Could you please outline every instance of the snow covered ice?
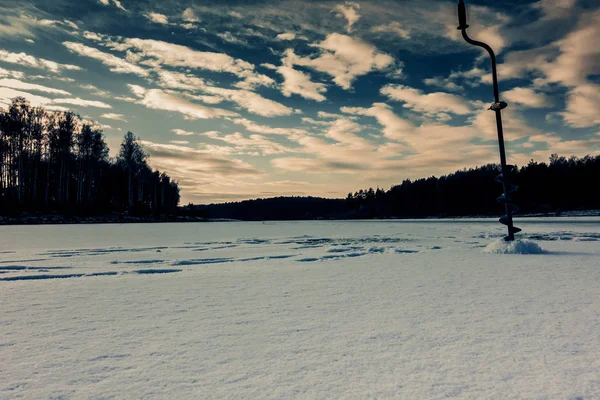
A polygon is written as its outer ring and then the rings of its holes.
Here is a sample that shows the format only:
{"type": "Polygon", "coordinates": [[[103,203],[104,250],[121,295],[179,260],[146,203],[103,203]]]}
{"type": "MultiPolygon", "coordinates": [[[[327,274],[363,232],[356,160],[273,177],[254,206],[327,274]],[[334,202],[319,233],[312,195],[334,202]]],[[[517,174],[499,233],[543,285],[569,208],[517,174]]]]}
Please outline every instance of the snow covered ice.
{"type": "Polygon", "coordinates": [[[600,218],[595,218],[519,219],[522,241],[539,245],[544,251],[539,254],[488,254],[505,230],[494,220],[361,221],[39,226],[0,226],[0,399],[90,398],[255,399],[393,398],[408,399],[600,399],[600,218]]]}

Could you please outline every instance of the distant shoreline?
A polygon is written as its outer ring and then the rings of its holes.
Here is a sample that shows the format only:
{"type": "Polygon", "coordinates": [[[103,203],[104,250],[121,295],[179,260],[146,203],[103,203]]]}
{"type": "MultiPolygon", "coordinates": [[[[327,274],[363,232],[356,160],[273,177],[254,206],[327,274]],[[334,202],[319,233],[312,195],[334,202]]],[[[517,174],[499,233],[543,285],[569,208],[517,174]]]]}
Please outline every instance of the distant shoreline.
{"type": "MultiPolygon", "coordinates": [[[[54,214],[39,214],[41,215],[0,216],[0,226],[21,225],[65,225],[88,224],[121,224],[144,223],[182,223],[205,222],[261,222],[260,220],[245,220],[222,218],[207,218],[194,216],[178,215],[144,216],[133,216],[122,214],[113,214],[101,216],[70,216],[54,214]]],[[[429,216],[418,218],[360,218],[356,219],[340,218],[323,218],[303,219],[297,221],[347,221],[398,220],[430,220],[492,219],[497,218],[501,215],[472,215],[470,216],[429,216]]],[[[560,213],[534,213],[518,215],[515,218],[558,218],[581,217],[600,217],[600,210],[587,210],[583,211],[568,211],[560,213]]],[[[263,222],[287,222],[296,220],[278,219],[280,220],[264,220],[263,222]]]]}
{"type": "Polygon", "coordinates": [[[141,216],[141,217],[118,214],[114,214],[101,216],[70,216],[54,214],[40,215],[6,216],[0,216],[0,226],[5,225],[52,225],[75,224],[117,224],[140,223],[185,222],[206,222],[205,218],[185,216],[168,215],[166,216],[141,216]]]}

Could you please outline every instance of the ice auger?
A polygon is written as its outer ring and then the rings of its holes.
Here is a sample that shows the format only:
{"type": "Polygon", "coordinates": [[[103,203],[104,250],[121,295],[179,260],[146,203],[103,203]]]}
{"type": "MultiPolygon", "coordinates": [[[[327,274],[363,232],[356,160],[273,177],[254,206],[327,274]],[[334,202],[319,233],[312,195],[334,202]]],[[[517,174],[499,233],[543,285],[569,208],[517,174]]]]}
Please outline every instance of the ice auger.
{"type": "Polygon", "coordinates": [[[513,213],[519,209],[511,203],[511,194],[518,188],[510,183],[510,173],[515,167],[511,165],[507,165],[505,151],[502,122],[501,110],[507,107],[507,103],[499,100],[499,94],[495,55],[491,47],[485,43],[473,40],[468,35],[466,30],[469,26],[466,21],[466,8],[463,0],[459,0],[458,7],[458,13],[459,25],[456,29],[461,30],[464,40],[470,44],[483,48],[487,51],[491,58],[493,86],[495,102],[491,105],[489,109],[495,112],[496,118],[499,148],[501,163],[501,174],[496,177],[496,181],[502,183],[504,191],[503,195],[498,197],[497,201],[504,204],[506,214],[499,219],[499,222],[507,226],[508,235],[503,239],[507,241],[513,241],[515,233],[522,231],[513,225],[513,213]]]}

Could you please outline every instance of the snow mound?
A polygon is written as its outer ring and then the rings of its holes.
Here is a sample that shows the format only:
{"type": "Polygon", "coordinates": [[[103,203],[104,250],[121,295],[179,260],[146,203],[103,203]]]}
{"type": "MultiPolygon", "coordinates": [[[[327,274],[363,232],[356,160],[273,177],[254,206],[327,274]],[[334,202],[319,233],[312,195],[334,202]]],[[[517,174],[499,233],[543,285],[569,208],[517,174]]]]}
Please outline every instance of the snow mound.
{"type": "Polygon", "coordinates": [[[544,250],[536,243],[532,241],[528,240],[524,240],[506,241],[500,239],[489,244],[483,251],[487,253],[496,254],[543,254],[544,250]]]}

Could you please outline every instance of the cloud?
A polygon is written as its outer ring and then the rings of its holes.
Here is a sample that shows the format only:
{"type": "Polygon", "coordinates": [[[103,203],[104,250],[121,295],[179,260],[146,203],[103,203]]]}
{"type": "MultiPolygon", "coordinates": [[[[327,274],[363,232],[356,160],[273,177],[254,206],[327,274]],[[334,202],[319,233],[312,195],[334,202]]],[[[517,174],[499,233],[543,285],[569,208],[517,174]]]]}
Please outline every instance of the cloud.
{"type": "Polygon", "coordinates": [[[54,99],[52,102],[56,104],[66,104],[75,105],[83,107],[88,107],[105,108],[109,109],[113,107],[103,102],[98,101],[86,100],[78,98],[61,98],[59,99],[54,99]]]}
{"type": "Polygon", "coordinates": [[[321,54],[315,58],[298,56],[289,48],[285,54],[284,64],[305,66],[330,75],[337,85],[345,89],[350,89],[352,82],[358,77],[373,71],[387,70],[395,64],[393,58],[387,54],[381,52],[374,46],[361,40],[337,33],[328,35],[324,41],[311,45],[322,50],[321,54]]]}
{"type": "Polygon", "coordinates": [[[16,36],[25,37],[27,42],[32,43],[36,43],[30,38],[35,38],[41,33],[47,35],[50,33],[63,33],[76,35],[79,28],[76,24],[69,20],[65,19],[60,20],[56,19],[41,18],[49,13],[40,12],[40,10],[26,4],[20,2],[19,6],[7,7],[1,9],[3,20],[0,26],[0,36],[16,36]]]}
{"type": "Polygon", "coordinates": [[[349,34],[352,30],[352,26],[360,19],[360,15],[358,13],[360,6],[359,4],[351,1],[347,1],[343,4],[337,5],[334,9],[339,17],[345,18],[347,21],[346,30],[349,34]]]}
{"type": "Polygon", "coordinates": [[[160,86],[167,88],[193,92],[200,91],[210,95],[186,95],[187,97],[205,102],[211,104],[217,104],[225,100],[233,102],[252,113],[267,117],[291,115],[293,111],[292,109],[249,90],[221,88],[209,85],[201,78],[191,75],[163,70],[158,72],[160,86]]]}
{"type": "Polygon", "coordinates": [[[183,136],[188,136],[197,135],[197,133],[183,130],[181,129],[175,128],[177,129],[173,129],[170,131],[176,134],[176,135],[183,136]]]}
{"type": "Polygon", "coordinates": [[[183,23],[179,25],[181,27],[188,30],[193,30],[198,28],[198,26],[192,23],[183,23]]]}
{"type": "Polygon", "coordinates": [[[162,70],[158,70],[157,74],[159,78],[159,85],[165,88],[185,90],[190,90],[192,91],[205,89],[207,85],[204,79],[197,77],[193,75],[170,71],[162,70]]]}
{"type": "MultiPolygon", "coordinates": [[[[270,140],[262,135],[254,134],[250,135],[247,137],[238,132],[227,135],[221,135],[217,132],[207,132],[209,137],[214,140],[218,140],[232,145],[233,147],[220,148],[219,150],[231,154],[264,155],[272,155],[284,153],[294,152],[294,150],[279,143],[270,140]]],[[[210,145],[204,145],[205,150],[210,151],[218,150],[210,145]]]]}
{"type": "Polygon", "coordinates": [[[79,66],[67,64],[62,64],[41,58],[37,58],[22,52],[20,53],[12,53],[5,50],[0,50],[0,58],[3,62],[36,68],[49,70],[56,73],[65,70],[82,70],[79,66]]]}
{"type": "Polygon", "coordinates": [[[589,140],[571,140],[563,141],[559,143],[553,144],[550,150],[555,153],[561,154],[584,156],[589,154],[593,154],[599,150],[600,150],[600,139],[595,139],[593,138],[589,140]]]}
{"type": "Polygon", "coordinates": [[[577,128],[581,128],[592,127],[600,124],[600,114],[598,111],[600,103],[600,85],[590,83],[579,85],[568,92],[567,97],[566,111],[560,113],[566,123],[571,126],[577,128]]]}
{"type": "MultiPolygon", "coordinates": [[[[504,58],[504,62],[498,66],[498,74],[500,79],[521,78],[526,77],[529,72],[537,75],[536,83],[541,86],[550,83],[558,83],[564,86],[573,87],[587,82],[588,77],[600,74],[600,49],[595,44],[597,39],[600,35],[600,10],[583,13],[575,28],[562,38],[551,43],[537,48],[509,52],[504,58]]],[[[487,82],[491,82],[491,77],[486,77],[487,82]]]]}
{"type": "Polygon", "coordinates": [[[342,118],[342,115],[339,114],[326,112],[322,111],[318,111],[317,115],[318,115],[319,118],[323,118],[336,119],[342,118]]]}
{"type": "Polygon", "coordinates": [[[0,104],[9,104],[14,98],[19,97],[23,97],[27,100],[34,106],[49,104],[52,100],[46,97],[31,94],[27,92],[22,91],[4,87],[0,87],[0,104]]]}
{"type": "Polygon", "coordinates": [[[372,168],[377,158],[373,156],[377,146],[360,135],[362,128],[359,124],[343,118],[332,122],[322,136],[298,136],[290,138],[302,146],[295,152],[306,153],[305,157],[285,157],[272,160],[273,167],[289,171],[296,171],[319,174],[327,173],[362,174],[367,170],[372,168]]]}
{"type": "Polygon", "coordinates": [[[233,123],[244,126],[246,130],[252,132],[265,134],[278,135],[297,137],[307,134],[307,130],[296,128],[274,128],[269,126],[263,125],[258,124],[248,119],[242,118],[233,119],[233,123]]]}
{"type": "Polygon", "coordinates": [[[600,48],[596,45],[597,41],[600,36],[600,8],[597,11],[584,14],[577,27],[564,38],[556,42],[553,47],[557,47],[560,53],[551,63],[543,63],[539,65],[541,71],[546,75],[548,82],[558,82],[567,86],[571,86],[584,83],[588,76],[600,74],[600,48]]]}
{"type": "Polygon", "coordinates": [[[87,39],[99,42],[102,42],[104,39],[105,41],[105,35],[102,35],[94,32],[86,31],[83,33],[83,37],[87,39]]]}
{"type": "Polygon", "coordinates": [[[104,97],[110,97],[111,93],[107,91],[103,90],[100,89],[93,85],[89,84],[84,84],[86,85],[79,85],[79,87],[83,89],[90,90],[94,95],[104,97]]]}
{"type": "Polygon", "coordinates": [[[113,108],[109,105],[102,102],[86,100],[78,98],[58,98],[52,99],[7,87],[0,87],[0,103],[5,104],[9,104],[15,97],[23,97],[27,100],[34,106],[44,105],[48,110],[55,111],[68,111],[66,107],[59,106],[58,104],[66,104],[84,107],[113,108]]]}
{"type": "Polygon", "coordinates": [[[459,91],[463,88],[462,87],[453,82],[446,78],[438,77],[435,77],[431,78],[427,78],[423,80],[424,83],[429,86],[434,86],[442,88],[451,91],[459,91]]]}
{"type": "Polygon", "coordinates": [[[47,87],[35,84],[26,83],[15,79],[0,79],[0,86],[15,89],[35,91],[49,93],[53,94],[70,95],[70,93],[66,91],[58,89],[52,88],[47,87]]]}
{"type": "Polygon", "coordinates": [[[182,12],[181,16],[183,21],[190,23],[195,23],[200,21],[200,20],[196,15],[193,9],[191,8],[187,8],[182,12]]]}
{"type": "Polygon", "coordinates": [[[551,104],[548,98],[545,94],[538,92],[531,88],[517,87],[503,93],[502,97],[510,102],[520,104],[527,107],[534,108],[544,108],[550,106],[551,104]]]}
{"type": "Polygon", "coordinates": [[[393,100],[403,102],[405,107],[427,115],[434,116],[442,112],[450,113],[460,115],[466,115],[472,113],[472,107],[461,97],[451,94],[442,92],[424,93],[421,90],[402,85],[397,85],[389,84],[381,88],[380,93],[393,100]]]}
{"type": "Polygon", "coordinates": [[[322,94],[327,91],[326,87],[323,83],[312,82],[309,75],[303,72],[296,70],[291,66],[285,64],[277,67],[276,71],[282,76],[284,80],[281,86],[281,91],[284,96],[289,97],[293,94],[296,94],[306,99],[310,99],[320,102],[326,100],[326,97],[322,94]]]}
{"type": "Polygon", "coordinates": [[[393,33],[399,37],[406,39],[410,39],[411,38],[409,29],[404,27],[400,22],[394,21],[388,24],[380,25],[371,28],[372,32],[379,33],[393,33]]]}
{"type": "Polygon", "coordinates": [[[109,70],[116,73],[133,74],[143,77],[148,76],[148,72],[142,68],[116,56],[82,44],[73,42],[63,42],[63,45],[73,52],[102,62],[102,64],[109,66],[109,70]]]}
{"type": "Polygon", "coordinates": [[[227,42],[236,44],[247,45],[246,41],[235,36],[229,31],[228,31],[221,33],[217,33],[216,36],[227,42]]]}
{"type": "Polygon", "coordinates": [[[561,138],[558,136],[551,134],[538,134],[540,135],[536,135],[530,136],[527,141],[532,143],[537,142],[544,143],[552,145],[560,142],[561,138]]]}
{"type": "Polygon", "coordinates": [[[154,12],[146,12],[148,13],[143,13],[143,16],[147,18],[150,21],[154,23],[165,25],[169,25],[168,18],[166,15],[154,12]]]}
{"type": "MultiPolygon", "coordinates": [[[[537,48],[510,52],[505,57],[504,63],[499,66],[499,75],[501,79],[514,78],[526,78],[529,73],[537,77],[533,81],[536,86],[542,87],[555,83],[568,88],[565,111],[559,113],[567,124],[573,127],[580,128],[595,126],[599,123],[594,111],[598,101],[598,84],[590,82],[591,78],[600,74],[600,50],[596,44],[597,39],[600,35],[600,9],[582,13],[577,23],[571,31],[562,38],[551,43],[537,48]]],[[[550,10],[555,3],[541,2],[537,6],[550,10]]],[[[573,5],[569,2],[559,2],[565,8],[569,8],[573,5]]]]}
{"type": "Polygon", "coordinates": [[[531,5],[532,8],[537,9],[541,12],[542,16],[541,21],[552,21],[569,17],[572,13],[576,2],[576,0],[541,0],[531,5]]]}
{"type": "Polygon", "coordinates": [[[452,71],[447,78],[441,77],[426,78],[423,81],[426,85],[439,87],[451,91],[460,91],[464,88],[460,85],[466,85],[472,87],[477,87],[483,82],[491,84],[491,74],[487,75],[486,71],[477,67],[473,67],[472,69],[464,71],[452,71]]]}
{"type": "Polygon", "coordinates": [[[284,41],[294,40],[296,38],[296,34],[294,33],[289,32],[285,33],[282,33],[277,35],[276,38],[277,40],[284,41]]]}
{"type": "Polygon", "coordinates": [[[340,109],[343,113],[350,114],[374,117],[383,127],[382,132],[385,137],[391,140],[401,141],[405,139],[407,135],[411,133],[414,127],[410,121],[400,118],[393,112],[389,106],[383,103],[374,103],[370,108],[356,107],[343,107],[340,109]]]}
{"type": "Polygon", "coordinates": [[[25,75],[22,72],[18,71],[14,71],[5,69],[0,67],[0,77],[10,77],[18,79],[23,79],[25,75]]]}
{"type": "Polygon", "coordinates": [[[147,89],[143,87],[138,85],[129,84],[126,86],[128,86],[131,92],[135,95],[139,97],[143,97],[147,91],[147,89]]]}
{"type": "Polygon", "coordinates": [[[71,21],[65,19],[63,22],[65,24],[71,28],[77,30],[79,30],[79,26],[71,21]]]}
{"type": "Polygon", "coordinates": [[[194,197],[206,190],[211,191],[211,197],[214,196],[215,188],[222,190],[235,190],[246,185],[255,186],[254,181],[264,174],[248,163],[241,160],[227,158],[217,154],[213,154],[187,146],[179,144],[165,144],[148,141],[141,141],[143,146],[150,156],[150,164],[155,168],[168,171],[173,178],[179,180],[180,186],[189,196],[194,197]]]}
{"type": "Polygon", "coordinates": [[[237,116],[238,114],[231,111],[218,108],[211,108],[195,103],[189,101],[172,92],[168,92],[158,89],[152,89],[146,90],[145,88],[135,85],[128,85],[130,89],[136,96],[140,97],[138,103],[143,105],[150,109],[154,109],[175,112],[183,114],[187,119],[206,119],[230,116],[237,116]]]}
{"type": "Polygon", "coordinates": [[[205,95],[197,95],[183,92],[182,95],[189,99],[196,100],[200,101],[206,104],[219,104],[226,100],[225,99],[225,98],[219,96],[205,95]]]}
{"type": "Polygon", "coordinates": [[[169,175],[178,180],[182,189],[190,196],[202,191],[208,187],[212,193],[217,186],[222,190],[229,188],[233,190],[242,186],[251,184],[255,179],[260,178],[263,174],[248,163],[241,160],[226,158],[217,154],[213,154],[187,146],[179,144],[165,144],[148,141],[141,141],[143,146],[150,156],[150,163],[153,168],[169,171],[169,175]]]}
{"type": "MultiPolygon", "coordinates": [[[[376,162],[369,166],[364,166],[374,180],[376,176],[388,176],[394,171],[405,169],[412,177],[451,172],[455,169],[465,165],[495,162],[495,145],[476,145],[471,142],[474,138],[493,139],[495,134],[495,126],[494,113],[487,111],[477,120],[466,126],[452,126],[437,122],[426,122],[418,126],[395,115],[389,107],[382,103],[375,103],[370,108],[350,107],[342,107],[341,111],[345,113],[375,117],[382,127],[382,132],[386,138],[395,141],[378,147],[377,153],[394,159],[383,160],[379,157],[375,157],[376,162]],[[450,153],[448,149],[456,149],[450,153]],[[400,159],[396,158],[401,155],[400,159]]],[[[509,114],[511,123],[507,124],[507,137],[512,141],[514,136],[524,137],[541,132],[521,123],[509,114]]]]}
{"type": "Polygon", "coordinates": [[[259,86],[269,86],[274,84],[273,80],[267,76],[257,73],[254,69],[254,65],[241,59],[237,59],[223,53],[206,52],[194,50],[188,47],[157,40],[134,38],[136,39],[126,39],[120,43],[109,43],[108,46],[119,51],[128,51],[128,59],[135,59],[139,63],[157,68],[161,66],[180,67],[218,72],[229,72],[243,80],[235,85],[241,88],[247,89],[259,86]]]}
{"type": "Polygon", "coordinates": [[[107,113],[103,114],[99,117],[103,118],[120,121],[127,122],[123,114],[111,113],[107,113]]]}
{"type": "Polygon", "coordinates": [[[303,147],[298,151],[307,154],[303,157],[285,157],[272,160],[273,166],[282,170],[321,174],[334,173],[353,174],[355,179],[361,179],[368,174],[376,173],[382,160],[388,157],[395,157],[400,154],[391,152],[398,150],[407,150],[404,146],[398,144],[394,145],[377,145],[361,134],[363,127],[357,123],[344,118],[340,118],[330,123],[322,137],[310,136],[305,136],[293,138],[303,147]]]}
{"type": "Polygon", "coordinates": [[[284,106],[283,104],[267,99],[256,93],[246,90],[239,90],[211,87],[203,88],[207,93],[215,95],[237,104],[251,113],[267,117],[282,116],[292,115],[294,109],[284,106]]]}
{"type": "MultiPolygon", "coordinates": [[[[35,37],[36,36],[33,31],[37,24],[37,20],[22,15],[3,15],[3,20],[1,25],[0,23],[0,37],[7,36],[35,37]]],[[[4,9],[1,11],[5,14],[6,10],[4,9]]]]}
{"type": "Polygon", "coordinates": [[[336,141],[340,145],[344,146],[348,149],[363,151],[369,151],[373,148],[373,144],[367,140],[357,135],[357,133],[361,131],[361,125],[346,119],[339,119],[333,122],[333,123],[325,133],[325,137],[336,141]]]}
{"type": "MultiPolygon", "coordinates": [[[[517,112],[515,107],[509,107],[502,111],[504,137],[506,141],[511,141],[518,140],[523,138],[543,134],[540,130],[530,125],[523,119],[522,115],[517,112]]],[[[488,140],[497,140],[497,131],[495,113],[489,110],[484,110],[468,120],[476,130],[473,136],[488,140]]]]}
{"type": "MultiPolygon", "coordinates": [[[[471,145],[460,151],[450,152],[442,148],[435,149],[419,154],[408,155],[400,159],[385,160],[377,164],[376,175],[371,174],[369,177],[374,180],[377,175],[391,179],[397,179],[398,171],[403,171],[402,176],[405,178],[415,179],[427,176],[447,174],[462,168],[466,165],[485,165],[496,161],[496,149],[494,146],[484,145],[477,146],[471,145]]],[[[464,141],[458,142],[448,145],[454,147],[464,145],[464,141]]]]}
{"type": "MultiPolygon", "coordinates": [[[[120,1],[118,0],[112,0],[112,4],[118,8],[124,11],[127,11],[122,5],[120,1]]],[[[110,4],[111,0],[98,0],[99,3],[104,5],[107,6],[110,4]]]]}
{"type": "Polygon", "coordinates": [[[321,174],[324,172],[329,173],[336,173],[355,174],[360,171],[363,170],[364,166],[357,163],[348,163],[324,160],[316,159],[293,157],[286,157],[284,158],[278,158],[271,161],[274,167],[288,171],[308,173],[321,174]]]}
{"type": "Polygon", "coordinates": [[[312,118],[306,117],[301,117],[302,121],[308,124],[320,126],[329,126],[333,124],[335,122],[333,121],[324,121],[316,120],[312,118]]]}

